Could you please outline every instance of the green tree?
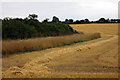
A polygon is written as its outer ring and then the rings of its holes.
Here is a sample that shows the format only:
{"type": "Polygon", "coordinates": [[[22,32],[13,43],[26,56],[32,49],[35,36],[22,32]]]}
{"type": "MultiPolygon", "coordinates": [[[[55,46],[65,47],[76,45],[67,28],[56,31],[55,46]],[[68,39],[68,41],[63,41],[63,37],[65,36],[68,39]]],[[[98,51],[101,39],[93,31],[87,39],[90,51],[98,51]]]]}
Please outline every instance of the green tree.
{"type": "Polygon", "coordinates": [[[59,22],[59,18],[58,18],[55,16],[53,16],[53,18],[52,22],[59,22]]]}
{"type": "Polygon", "coordinates": [[[49,19],[47,17],[44,21],[43,19],[43,22],[48,22],[49,19]]]}
{"type": "Polygon", "coordinates": [[[38,15],[34,14],[29,14],[28,18],[31,19],[35,20],[36,19],[38,18],[38,15]]]}
{"type": "Polygon", "coordinates": [[[65,19],[65,23],[68,24],[69,22],[69,20],[67,19],[65,19]]]}
{"type": "Polygon", "coordinates": [[[100,17],[99,22],[102,23],[106,22],[105,18],[101,18],[100,17]]]}
{"type": "Polygon", "coordinates": [[[54,36],[63,35],[71,33],[72,33],[76,32],[68,25],[61,22],[58,21],[60,20],[56,17],[53,18],[53,22],[55,23],[49,22],[49,24],[47,20],[49,19],[46,19],[46,21],[42,23],[40,22],[36,19],[37,17],[36,15],[36,17],[32,15],[29,15],[29,18],[23,18],[25,19],[20,18],[16,18],[6,19],[2,20],[2,28],[3,32],[2,30],[3,39],[21,39],[34,37],[49,36],[54,36]]]}
{"type": "Polygon", "coordinates": [[[85,23],[89,23],[90,22],[89,19],[85,19],[85,23]]]}

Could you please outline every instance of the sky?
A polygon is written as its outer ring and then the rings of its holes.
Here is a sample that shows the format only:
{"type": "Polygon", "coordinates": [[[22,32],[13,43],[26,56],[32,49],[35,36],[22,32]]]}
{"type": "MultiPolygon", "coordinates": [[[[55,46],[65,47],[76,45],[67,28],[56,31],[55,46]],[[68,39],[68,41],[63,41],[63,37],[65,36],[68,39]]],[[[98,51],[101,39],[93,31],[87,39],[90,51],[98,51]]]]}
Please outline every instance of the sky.
{"type": "Polygon", "coordinates": [[[0,4],[0,14],[1,12],[0,18],[9,17],[14,17],[24,18],[28,16],[30,14],[37,14],[40,21],[42,21],[47,18],[49,18],[51,21],[53,16],[57,16],[60,20],[64,21],[66,19],[72,19],[77,20],[86,19],[86,18],[90,20],[98,20],[98,19],[103,17],[105,18],[109,18],[111,19],[116,18],[114,19],[118,18],[118,4],[119,0],[25,0],[27,1],[21,0],[2,0],[0,4]]]}

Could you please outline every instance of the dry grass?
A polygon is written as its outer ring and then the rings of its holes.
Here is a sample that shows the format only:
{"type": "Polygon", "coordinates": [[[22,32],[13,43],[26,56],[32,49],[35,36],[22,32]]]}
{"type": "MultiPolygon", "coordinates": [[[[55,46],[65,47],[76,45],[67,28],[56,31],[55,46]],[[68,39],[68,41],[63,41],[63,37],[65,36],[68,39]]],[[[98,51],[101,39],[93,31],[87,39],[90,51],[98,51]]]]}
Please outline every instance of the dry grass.
{"type": "Polygon", "coordinates": [[[63,36],[54,37],[38,38],[31,39],[21,40],[9,40],[3,41],[2,46],[3,46],[2,48],[3,54],[8,54],[18,52],[31,51],[35,50],[39,50],[53,47],[65,45],[74,43],[86,40],[90,40],[92,39],[99,38],[100,36],[100,34],[99,33],[96,33],[92,34],[78,34],[63,36]]]}

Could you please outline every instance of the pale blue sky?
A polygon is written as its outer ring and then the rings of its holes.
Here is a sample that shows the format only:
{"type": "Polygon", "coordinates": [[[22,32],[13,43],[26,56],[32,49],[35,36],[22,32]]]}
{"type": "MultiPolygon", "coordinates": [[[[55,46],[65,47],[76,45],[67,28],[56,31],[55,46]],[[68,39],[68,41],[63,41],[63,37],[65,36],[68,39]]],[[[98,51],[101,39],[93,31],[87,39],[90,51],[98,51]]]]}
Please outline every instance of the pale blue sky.
{"type": "Polygon", "coordinates": [[[2,3],[2,16],[1,14],[0,18],[7,17],[19,17],[23,18],[27,16],[29,15],[27,14],[31,14],[34,13],[38,15],[39,17],[38,19],[41,21],[45,19],[45,18],[49,18],[51,21],[52,17],[52,16],[56,16],[60,18],[60,20],[65,20],[66,18],[71,19],[71,18],[75,20],[78,19],[78,20],[87,18],[91,20],[97,20],[102,17],[109,18],[118,18],[118,1],[120,0],[78,0],[80,1],[76,0],[74,1],[68,0],[64,1],[66,0],[57,1],[57,0],[56,1],[54,0],[50,1],[46,0],[42,1],[44,0],[30,0],[25,2],[22,0],[17,2],[17,0],[13,1],[15,0],[3,0],[2,3]]]}

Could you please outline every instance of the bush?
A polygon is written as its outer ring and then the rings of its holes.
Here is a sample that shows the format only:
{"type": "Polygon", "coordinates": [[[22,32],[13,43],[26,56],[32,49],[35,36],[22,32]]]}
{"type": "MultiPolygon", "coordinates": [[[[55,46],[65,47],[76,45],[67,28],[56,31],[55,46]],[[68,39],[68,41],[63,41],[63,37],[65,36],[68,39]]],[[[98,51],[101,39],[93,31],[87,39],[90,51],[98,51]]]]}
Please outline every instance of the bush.
{"type": "Polygon", "coordinates": [[[3,40],[4,38],[6,39],[10,38],[8,39],[16,39],[21,38],[22,39],[31,37],[33,33],[34,34],[38,32],[37,31],[34,26],[29,25],[25,24],[22,22],[17,20],[11,19],[12,20],[4,21],[2,23],[2,28],[3,40]]]}

